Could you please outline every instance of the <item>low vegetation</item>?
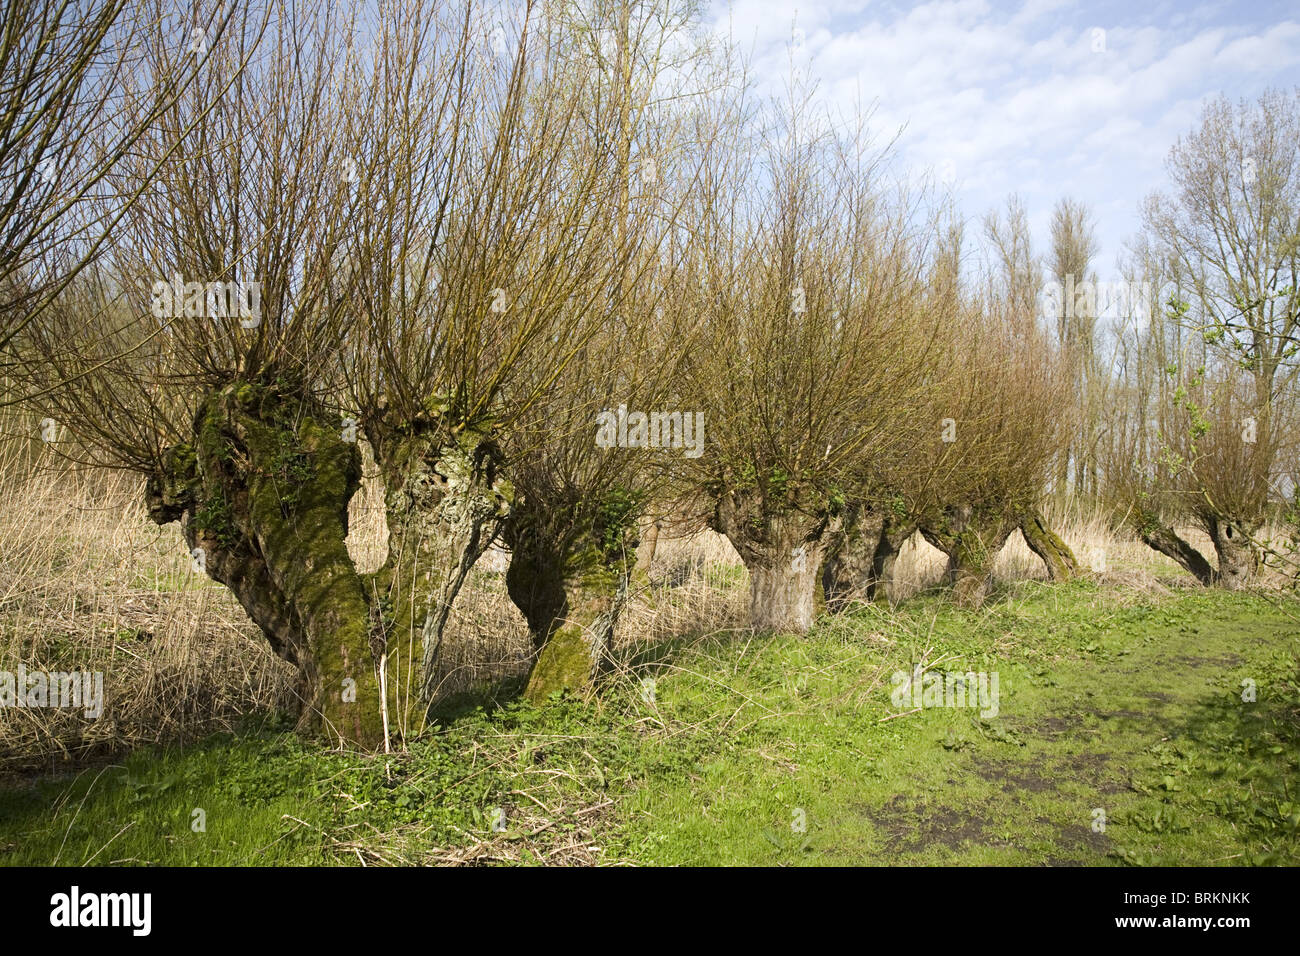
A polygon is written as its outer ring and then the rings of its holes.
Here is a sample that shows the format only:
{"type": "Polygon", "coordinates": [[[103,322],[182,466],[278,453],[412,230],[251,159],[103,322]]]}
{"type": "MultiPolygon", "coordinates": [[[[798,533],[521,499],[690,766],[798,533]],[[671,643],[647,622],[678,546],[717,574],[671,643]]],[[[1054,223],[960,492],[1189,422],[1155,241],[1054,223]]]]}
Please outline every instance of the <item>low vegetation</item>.
{"type": "MultiPolygon", "coordinates": [[[[590,697],[560,695],[536,705],[519,696],[531,644],[527,626],[504,598],[504,570],[477,569],[450,624],[440,720],[428,735],[389,755],[326,750],[295,735],[285,709],[294,672],[271,654],[230,596],[183,565],[123,489],[84,487],[79,503],[38,484],[25,491],[30,519],[4,528],[33,590],[7,580],[0,626],[5,654],[36,668],[95,667],[114,675],[100,721],[77,720],[57,711],[0,711],[7,779],[0,793],[0,861],[11,864],[781,863],[1231,864],[1300,862],[1300,689],[1296,682],[1300,605],[1286,598],[1193,589],[1172,563],[1153,562],[1142,544],[1106,537],[1103,524],[1053,518],[1082,557],[1107,569],[1064,584],[1047,583],[1037,558],[1016,538],[998,558],[991,596],[980,611],[955,608],[941,586],[944,558],[916,538],[902,552],[897,582],[908,599],[894,610],[858,602],[842,615],[820,615],[807,635],[758,638],[746,627],[747,572],[725,541],[711,534],[662,542],[646,588],[631,600],[616,637],[625,664],[590,697]],[[1001,697],[996,718],[968,708],[894,706],[895,675],[919,664],[947,673],[997,672],[1001,697]],[[1242,701],[1247,679],[1257,688],[1254,702],[1242,701]],[[64,532],[44,533],[56,513],[64,532]]],[[[349,543],[362,563],[379,545],[382,524],[359,509],[349,543]]]]}

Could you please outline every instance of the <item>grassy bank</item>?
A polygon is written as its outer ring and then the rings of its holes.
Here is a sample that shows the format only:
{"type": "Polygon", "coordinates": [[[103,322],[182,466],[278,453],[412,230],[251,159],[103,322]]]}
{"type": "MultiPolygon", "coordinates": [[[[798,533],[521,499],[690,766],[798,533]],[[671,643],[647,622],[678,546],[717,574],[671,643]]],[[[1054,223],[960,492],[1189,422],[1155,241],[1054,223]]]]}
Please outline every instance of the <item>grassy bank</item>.
{"type": "Polygon", "coordinates": [[[1300,862],[1300,694],[1296,678],[1300,607],[1254,596],[1158,588],[1137,592],[1082,582],[1060,587],[1022,581],[975,614],[922,594],[892,614],[865,608],[842,619],[826,619],[806,638],[715,637],[660,645],[597,701],[557,701],[540,710],[516,704],[470,712],[399,755],[361,757],[304,746],[270,718],[250,719],[237,730],[182,749],[138,751],[127,760],[60,779],[12,779],[0,793],[0,863],[259,864],[445,862],[1024,864],[1231,864],[1300,862]],[[892,676],[919,663],[952,673],[997,672],[1000,692],[996,717],[965,707],[930,707],[900,716],[891,702],[892,676]],[[1254,681],[1255,702],[1243,701],[1243,681],[1254,681]]]}

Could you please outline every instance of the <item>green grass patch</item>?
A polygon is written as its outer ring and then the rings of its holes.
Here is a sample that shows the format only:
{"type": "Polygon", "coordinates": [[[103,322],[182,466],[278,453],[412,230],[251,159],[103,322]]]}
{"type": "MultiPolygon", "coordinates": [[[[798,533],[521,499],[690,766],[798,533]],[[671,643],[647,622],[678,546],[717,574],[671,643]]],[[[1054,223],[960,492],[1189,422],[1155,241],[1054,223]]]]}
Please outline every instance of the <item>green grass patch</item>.
{"type": "Polygon", "coordinates": [[[22,782],[0,790],[0,863],[275,864],[441,862],[631,862],[643,864],[1294,864],[1300,862],[1300,704],[1296,662],[1299,606],[1250,595],[1187,589],[1148,597],[1078,582],[1062,586],[1025,582],[976,613],[955,609],[939,594],[923,595],[894,613],[867,607],[820,623],[807,637],[738,635],[696,640],[643,664],[592,701],[556,700],[545,706],[462,707],[433,733],[394,755],[347,755],[297,740],[284,726],[266,722],[183,751],[138,752],[120,766],[84,770],[74,778],[22,782]],[[969,707],[932,707],[901,715],[890,701],[893,674],[935,660],[949,673],[997,672],[1000,692],[996,717],[969,707]]]}

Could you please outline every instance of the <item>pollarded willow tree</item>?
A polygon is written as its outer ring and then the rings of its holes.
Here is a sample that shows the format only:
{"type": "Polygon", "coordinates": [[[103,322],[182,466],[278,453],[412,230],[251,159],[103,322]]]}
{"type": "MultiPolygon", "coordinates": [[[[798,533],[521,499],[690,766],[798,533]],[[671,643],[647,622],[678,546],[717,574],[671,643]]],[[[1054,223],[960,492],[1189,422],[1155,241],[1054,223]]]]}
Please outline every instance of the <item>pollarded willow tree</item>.
{"type": "Polygon", "coordinates": [[[710,431],[703,456],[687,465],[712,528],[728,537],[750,572],[750,621],[756,629],[804,632],[814,618],[821,565],[839,530],[846,503],[858,497],[865,466],[914,440],[913,400],[923,353],[906,348],[921,320],[922,257],[909,206],[889,198],[883,184],[883,154],[869,151],[862,135],[842,143],[795,122],[804,111],[791,108],[788,121],[761,132],[752,145],[739,135],[711,155],[691,263],[681,274],[691,313],[700,322],[700,336],[686,362],[687,406],[703,412],[710,431]]]}
{"type": "MultiPolygon", "coordinates": [[[[859,477],[856,495],[845,504],[841,532],[833,539],[822,568],[822,583],[828,608],[838,613],[857,601],[883,598],[895,602],[894,567],[900,550],[917,531],[916,515],[909,513],[902,489],[924,487],[931,476],[923,450],[932,436],[921,432],[913,443],[873,457],[859,477]]],[[[910,410],[916,422],[938,422],[941,402],[955,384],[951,379],[957,350],[954,335],[963,312],[960,286],[964,227],[950,203],[936,218],[920,306],[925,319],[901,330],[908,352],[925,358],[913,367],[917,387],[910,394],[910,410]]]]}
{"type": "Polygon", "coordinates": [[[636,275],[646,237],[663,226],[648,225],[651,209],[641,208],[617,229],[614,210],[625,208],[631,161],[621,142],[634,140],[644,120],[635,110],[640,89],[615,80],[618,48],[630,58],[646,53],[642,42],[610,45],[611,31],[571,10],[546,8],[492,24],[489,48],[504,66],[491,67],[486,77],[499,85],[466,84],[464,72],[484,67],[473,62],[416,90],[417,104],[431,104],[437,115],[411,119],[405,102],[377,104],[367,123],[389,165],[381,172],[374,215],[360,224],[350,287],[362,320],[355,350],[348,353],[348,387],[385,479],[391,556],[378,592],[386,631],[405,636],[408,659],[417,658],[420,697],[431,699],[440,639],[452,600],[473,564],[499,532],[518,498],[528,494],[502,477],[506,444],[520,448],[538,415],[551,406],[577,356],[607,325],[626,277],[636,275]],[[417,172],[390,185],[384,180],[403,168],[417,172]]]}
{"type": "Polygon", "coordinates": [[[1051,462],[1058,451],[1063,389],[1044,336],[1034,327],[1020,323],[1005,300],[994,294],[981,296],[960,313],[963,325],[956,333],[950,385],[939,405],[940,418],[933,422],[930,440],[918,450],[926,468],[909,467],[908,474],[926,476],[920,483],[901,486],[905,510],[927,541],[947,555],[957,603],[978,607],[987,593],[994,560],[1013,531],[1021,528],[1030,547],[1044,559],[1053,578],[1069,574],[1074,562],[1068,548],[1045,527],[1038,509],[1051,462]]]}
{"type": "Polygon", "coordinates": [[[1162,373],[1168,383],[1138,399],[1151,403],[1147,418],[1118,417],[1111,425],[1115,433],[1106,470],[1112,505],[1118,516],[1146,545],[1170,558],[1202,584],[1237,589],[1252,583],[1263,559],[1256,540],[1268,516],[1270,497],[1276,493],[1272,477],[1278,458],[1294,454],[1294,448],[1280,445],[1286,436],[1295,436],[1297,424],[1291,403],[1276,405],[1267,432],[1259,431],[1253,379],[1232,362],[1181,372],[1186,363],[1171,362],[1162,373]],[[1187,524],[1208,535],[1215,554],[1213,562],[1179,531],[1187,524]]]}
{"type": "Polygon", "coordinates": [[[997,266],[976,289],[963,291],[953,278],[942,285],[950,290],[933,301],[948,320],[943,340],[948,353],[929,408],[932,419],[926,441],[918,446],[897,486],[903,512],[930,544],[947,554],[956,602],[977,607],[987,594],[994,560],[1011,533],[1020,528],[1029,547],[1043,559],[1053,579],[1069,575],[1075,567],[1074,555],[1043,521],[1038,504],[1066,431],[1068,392],[1057,355],[1037,319],[1037,276],[1022,210],[1013,200],[1005,223],[993,215],[986,220],[986,232],[997,266]]]}
{"type": "Polygon", "coordinates": [[[634,586],[646,577],[635,575],[639,518],[674,464],[669,458],[699,453],[705,434],[699,417],[681,410],[675,373],[682,346],[689,344],[690,330],[672,330],[660,311],[661,322],[646,321],[657,313],[648,296],[623,298],[618,314],[579,351],[551,392],[532,406],[533,416],[513,432],[504,447],[517,500],[503,528],[503,541],[512,553],[506,580],[510,596],[528,623],[536,654],[525,694],[538,703],[558,691],[584,692],[610,662],[614,629],[634,586]]]}
{"type": "Polygon", "coordinates": [[[525,693],[538,702],[557,692],[586,690],[608,659],[613,630],[633,584],[639,515],[668,468],[662,455],[691,453],[686,440],[704,439],[676,396],[677,363],[689,349],[693,322],[667,299],[684,232],[679,216],[695,184],[698,159],[709,146],[707,115],[696,105],[702,84],[715,81],[703,51],[688,35],[689,10],[622,2],[606,6],[575,56],[603,60],[604,86],[620,90],[617,115],[605,116],[597,96],[581,119],[592,152],[613,151],[623,175],[623,187],[608,210],[603,236],[616,271],[592,270],[572,293],[573,307],[595,309],[600,323],[565,364],[563,375],[541,383],[544,367],[517,379],[511,388],[523,390],[527,412],[505,438],[504,449],[516,500],[502,530],[511,555],[506,586],[528,623],[536,654],[525,693]]]}
{"type": "Polygon", "coordinates": [[[837,609],[852,599],[891,595],[893,563],[902,545],[917,531],[947,556],[956,601],[976,607],[987,594],[994,560],[1012,532],[1020,528],[1031,549],[1043,559],[1053,580],[1068,576],[1077,568],[1073,553],[1048,527],[1039,508],[1051,460],[1058,454],[1065,430],[1067,393],[1058,357],[1037,321],[1037,278],[1023,213],[1013,200],[1007,222],[990,216],[986,229],[997,267],[973,290],[961,282],[963,228],[952,212],[931,257],[922,307],[928,315],[928,361],[916,371],[921,389],[910,409],[925,431],[903,454],[876,459],[862,484],[871,491],[847,509],[844,533],[823,569],[827,598],[837,609]]]}
{"type": "Polygon", "coordinates": [[[344,28],[323,9],[273,4],[265,10],[247,9],[219,41],[197,47],[159,41],[153,57],[201,59],[201,82],[157,119],[118,178],[127,191],[154,165],[160,172],[122,221],[111,252],[94,277],[28,331],[29,372],[45,393],[36,409],[64,423],[97,463],[143,473],[151,518],[161,524],[179,521],[197,569],[229,587],[278,655],[297,666],[305,726],[323,717],[341,737],[376,740],[377,685],[362,583],[347,578],[346,505],[359,480],[359,459],[328,399],[340,380],[335,367],[347,307],[335,290],[334,269],[360,205],[341,167],[345,146],[335,138],[350,107],[330,89],[345,59],[344,28]]]}
{"type": "MultiPolygon", "coordinates": [[[[111,266],[30,333],[25,345],[45,408],[92,448],[96,461],[143,472],[153,518],[179,522],[201,568],[231,589],[277,652],[299,668],[302,723],[366,745],[418,726],[433,689],[431,679],[448,609],[467,571],[509,512],[513,492],[500,473],[499,439],[525,413],[530,397],[515,378],[543,391],[599,323],[596,303],[574,296],[621,272],[632,246],[606,241],[607,214],[624,180],[618,157],[593,149],[579,121],[595,93],[596,79],[567,56],[569,23],[530,7],[502,33],[475,3],[383,8],[374,22],[343,22],[324,5],[273,3],[269,28],[255,31],[251,15],[205,54],[206,82],[162,117],[140,151],[140,163],[166,157],[159,179],[128,217],[111,266]],[[346,549],[348,504],[360,477],[359,439],[369,441],[385,485],[390,552],[378,572],[359,574],[346,549]]],[[[618,97],[606,93],[600,109],[618,111],[618,97]]]]}

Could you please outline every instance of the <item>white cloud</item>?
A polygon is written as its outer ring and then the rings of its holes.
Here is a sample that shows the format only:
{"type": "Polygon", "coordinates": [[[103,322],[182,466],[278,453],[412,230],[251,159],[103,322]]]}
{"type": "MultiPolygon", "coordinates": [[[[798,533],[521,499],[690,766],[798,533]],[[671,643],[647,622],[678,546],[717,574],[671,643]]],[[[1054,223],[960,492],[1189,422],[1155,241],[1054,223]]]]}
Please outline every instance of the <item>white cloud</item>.
{"type": "Polygon", "coordinates": [[[845,0],[784,5],[756,0],[714,7],[713,26],[753,52],[754,75],[768,92],[778,91],[789,76],[791,25],[803,29],[803,48],[828,108],[847,116],[856,101],[879,102],[873,122],[884,138],[906,124],[899,158],[914,171],[956,166],[956,195],[967,217],[977,219],[1015,190],[1026,201],[1041,250],[1052,203],[1067,194],[1091,203],[1097,214],[1103,251],[1096,268],[1109,274],[1125,239],[1139,228],[1139,204],[1146,194],[1165,185],[1163,160],[1173,142],[1195,122],[1203,99],[1221,92],[1254,98],[1267,86],[1292,84],[1300,57],[1300,23],[1278,17],[1278,22],[1254,22],[1250,5],[1228,14],[1209,6],[1190,10],[1122,9],[1122,22],[1096,22],[1096,10],[1081,11],[1064,0],[1033,0],[996,7],[985,0],[936,0],[907,9],[845,0]],[[1093,52],[1093,28],[1105,28],[1105,52],[1093,52]]]}

